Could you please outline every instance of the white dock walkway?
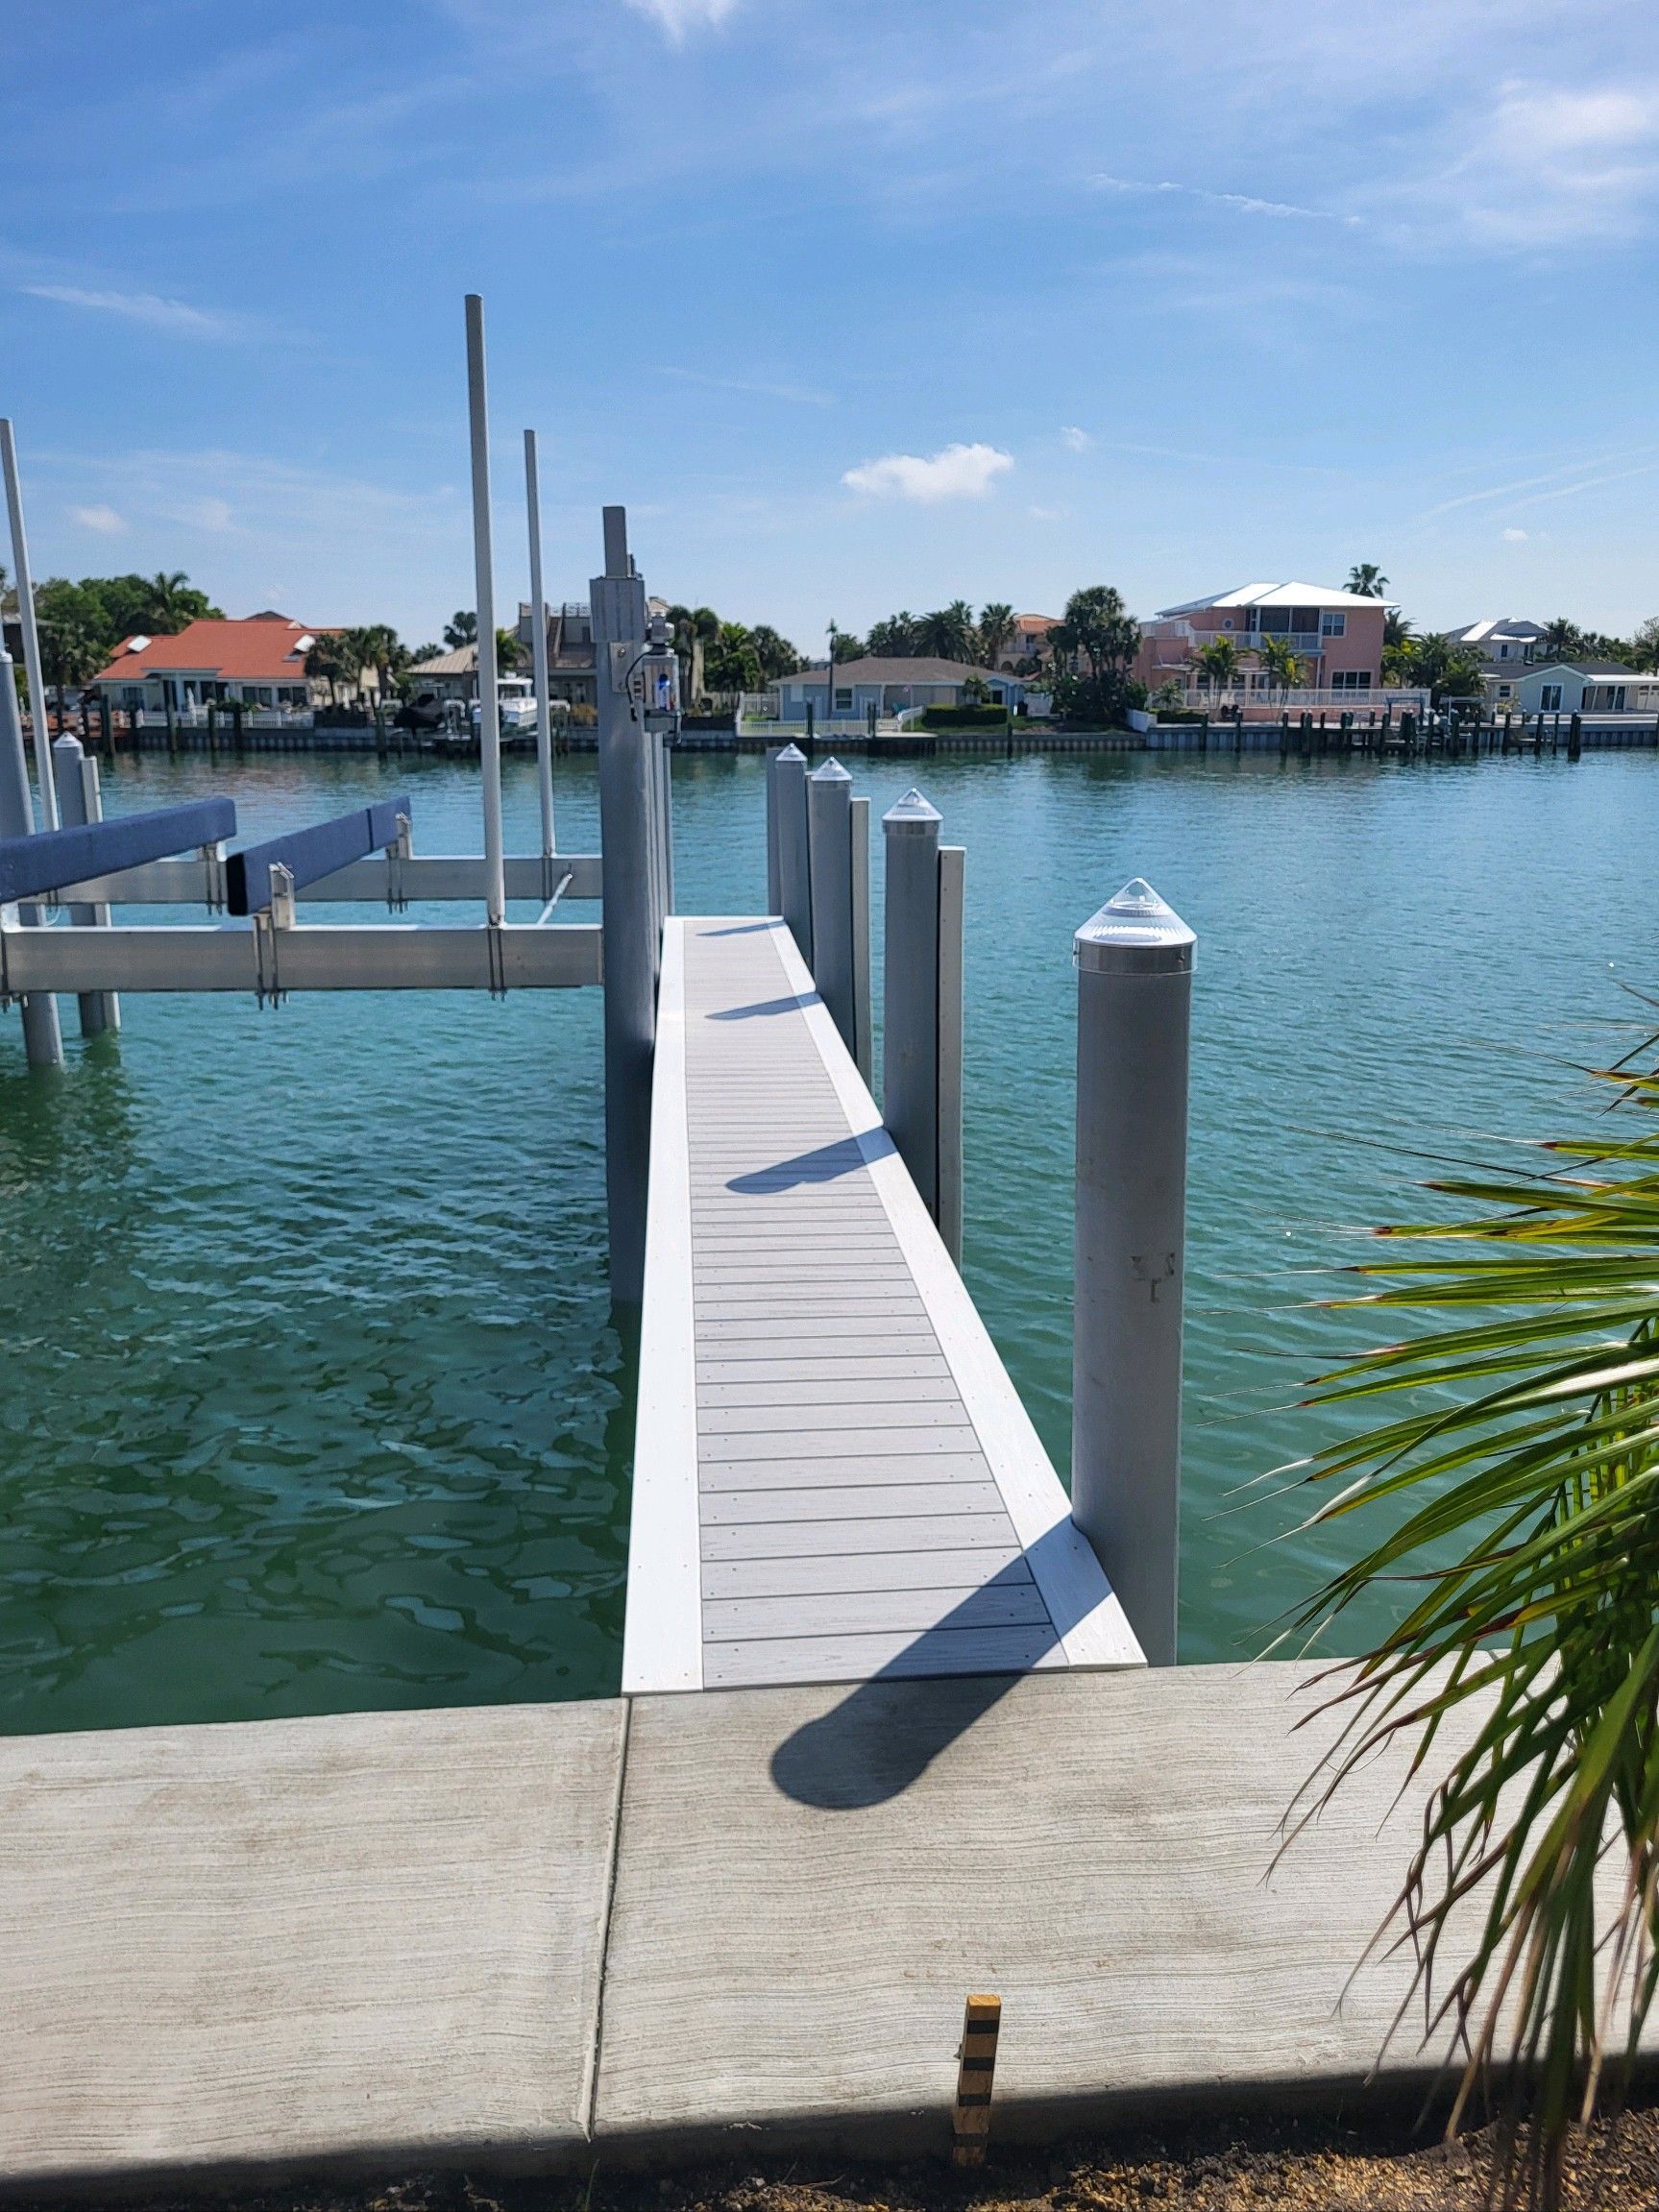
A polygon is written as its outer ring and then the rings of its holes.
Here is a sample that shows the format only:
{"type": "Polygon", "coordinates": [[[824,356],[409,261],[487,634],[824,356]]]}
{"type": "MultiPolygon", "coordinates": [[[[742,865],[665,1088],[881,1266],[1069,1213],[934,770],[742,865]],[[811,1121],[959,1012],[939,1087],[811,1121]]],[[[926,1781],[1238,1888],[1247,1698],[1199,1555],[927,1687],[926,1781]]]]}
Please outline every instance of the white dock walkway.
{"type": "Polygon", "coordinates": [[[634,1692],[1140,1664],[1140,1651],[1011,1382],[783,922],[774,918],[671,918],[665,937],[653,1100],[651,1181],[622,1689],[634,1692]]]}

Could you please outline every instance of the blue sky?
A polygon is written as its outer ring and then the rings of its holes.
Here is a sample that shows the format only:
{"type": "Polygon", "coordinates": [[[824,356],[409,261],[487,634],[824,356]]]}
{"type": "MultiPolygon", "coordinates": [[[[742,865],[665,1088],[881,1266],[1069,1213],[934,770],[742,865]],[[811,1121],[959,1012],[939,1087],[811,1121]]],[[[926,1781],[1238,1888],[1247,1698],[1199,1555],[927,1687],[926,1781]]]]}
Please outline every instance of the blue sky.
{"type": "Polygon", "coordinates": [[[1077,583],[1116,582],[1138,612],[1256,578],[1339,579],[1354,559],[1378,560],[1420,625],[1511,612],[1622,627],[1659,610],[1659,17],[1639,0],[1026,0],[1018,7],[911,0],[288,0],[278,10],[202,0],[60,0],[50,11],[4,0],[9,117],[0,152],[0,405],[19,425],[37,573],[183,567],[235,614],[273,603],[311,622],[389,619],[417,643],[471,598],[461,295],[487,298],[501,599],[525,591],[521,427],[541,432],[549,595],[579,596],[598,559],[598,504],[622,499],[650,586],[820,646],[824,628],[961,596],[1055,612],[1077,583]]]}

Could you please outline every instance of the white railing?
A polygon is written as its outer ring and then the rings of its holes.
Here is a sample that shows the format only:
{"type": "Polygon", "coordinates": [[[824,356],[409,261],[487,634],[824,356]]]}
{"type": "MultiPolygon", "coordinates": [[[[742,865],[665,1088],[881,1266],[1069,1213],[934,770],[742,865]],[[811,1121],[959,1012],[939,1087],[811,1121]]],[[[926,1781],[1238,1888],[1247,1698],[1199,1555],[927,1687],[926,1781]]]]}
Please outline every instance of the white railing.
{"type": "Polygon", "coordinates": [[[1351,712],[1360,716],[1391,707],[1396,719],[1403,711],[1423,716],[1428,709],[1428,691],[1400,687],[1378,687],[1366,692],[1333,688],[1295,687],[1286,691],[1244,685],[1204,687],[1195,683],[1187,688],[1181,704],[1183,711],[1208,711],[1214,717],[1240,707],[1248,714],[1277,717],[1286,712],[1296,715],[1305,712],[1351,712]]]}

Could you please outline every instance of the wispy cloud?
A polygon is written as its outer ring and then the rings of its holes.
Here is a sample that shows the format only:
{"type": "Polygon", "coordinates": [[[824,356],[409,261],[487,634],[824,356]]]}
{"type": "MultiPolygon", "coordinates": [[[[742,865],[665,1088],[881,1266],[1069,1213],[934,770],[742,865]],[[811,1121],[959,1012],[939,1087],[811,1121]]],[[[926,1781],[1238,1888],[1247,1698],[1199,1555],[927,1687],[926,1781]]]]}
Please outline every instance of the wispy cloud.
{"type": "Polygon", "coordinates": [[[105,503],[82,506],[71,506],[68,511],[71,521],[85,529],[104,535],[118,535],[126,532],[128,525],[124,518],[113,508],[105,503]]]}
{"type": "Polygon", "coordinates": [[[1659,446],[1625,448],[1623,451],[1574,460],[1540,474],[1489,486],[1438,502],[1423,511],[1415,520],[1425,523],[1472,506],[1500,502],[1528,506],[1543,500],[1571,497],[1598,486],[1649,474],[1659,466],[1659,446]]]}
{"type": "Polygon", "coordinates": [[[833,395],[810,388],[778,382],[718,376],[677,367],[659,366],[658,374],[675,380],[706,388],[821,407],[833,406],[836,402],[833,395]]]}
{"type": "Polygon", "coordinates": [[[1062,427],[1060,434],[1061,443],[1071,451],[1081,453],[1090,449],[1095,442],[1088,432],[1075,425],[1062,427]]]}
{"type": "Polygon", "coordinates": [[[1012,456],[987,443],[951,443],[929,458],[897,452],[863,464],[844,473],[842,481],[851,489],[866,495],[927,503],[964,497],[985,497],[997,477],[1014,467],[1012,456]]]}
{"type": "Polygon", "coordinates": [[[1100,172],[1088,180],[1095,187],[1129,196],[1170,196],[1240,213],[1281,219],[1303,219],[1359,228],[1363,218],[1332,210],[1238,193],[1215,191],[1170,180],[1141,181],[1100,172]]]}
{"type": "Polygon", "coordinates": [[[1539,249],[1628,239],[1638,233],[1659,201],[1659,81],[1621,79],[1574,86],[1510,78],[1498,85],[1485,115],[1471,128],[1468,117],[1457,118],[1458,151],[1453,158],[1405,189],[1402,195],[1452,212],[1465,237],[1475,244],[1508,249],[1539,249]]]}
{"type": "Polygon", "coordinates": [[[220,310],[207,309],[153,293],[131,293],[53,283],[35,283],[18,287],[28,295],[69,307],[109,314],[176,335],[199,339],[225,340],[242,335],[246,327],[241,318],[220,310]]]}
{"type": "Polygon", "coordinates": [[[1513,526],[1504,528],[1500,534],[1503,542],[1513,544],[1525,543],[1528,541],[1530,533],[1524,528],[1513,526]]]}
{"type": "Polygon", "coordinates": [[[628,5],[657,21],[671,43],[680,44],[694,32],[717,27],[734,12],[739,0],[628,0],[628,5]]]}

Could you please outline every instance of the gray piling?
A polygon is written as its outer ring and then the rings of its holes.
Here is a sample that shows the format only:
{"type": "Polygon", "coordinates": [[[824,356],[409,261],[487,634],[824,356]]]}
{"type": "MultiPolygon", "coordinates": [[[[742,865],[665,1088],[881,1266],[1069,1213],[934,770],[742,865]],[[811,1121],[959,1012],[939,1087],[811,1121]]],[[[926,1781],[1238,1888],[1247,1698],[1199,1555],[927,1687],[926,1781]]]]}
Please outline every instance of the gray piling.
{"type": "Polygon", "coordinates": [[[777,807],[779,867],[779,911],[791,931],[803,960],[811,968],[813,957],[810,854],[807,814],[807,766],[804,754],[793,743],[778,753],[773,769],[777,807]]]}
{"type": "Polygon", "coordinates": [[[939,889],[939,814],[914,786],[883,817],[886,879],[883,1120],[925,1205],[938,1218],[939,889]]]}
{"type": "Polygon", "coordinates": [[[849,810],[851,916],[852,920],[852,963],[855,1040],[852,1057],[866,1086],[873,1085],[873,1056],[871,986],[869,845],[870,802],[868,797],[853,795],[849,810]]]}
{"type": "MultiPolygon", "coordinates": [[[[97,763],[86,757],[81,741],[72,736],[59,737],[52,748],[52,765],[61,825],[76,828],[103,819],[97,763]]],[[[94,991],[78,994],[81,1035],[87,1037],[119,1028],[119,1003],[115,992],[94,991]]],[[[110,919],[110,908],[103,903],[69,902],[66,911],[71,928],[108,927],[110,919]]]]}
{"type": "Polygon", "coordinates": [[[1075,935],[1078,1002],[1072,1517],[1090,1542],[1152,1665],[1174,1665],[1177,1655],[1182,1353],[1188,1058],[1195,935],[1144,882],[1130,883],[1075,935]]]}
{"type": "Polygon", "coordinates": [[[647,631],[646,592],[627,556],[624,510],[604,509],[605,573],[591,582],[598,703],[604,985],[606,1158],[612,1292],[619,1303],[639,1304],[643,1296],[659,944],[658,937],[660,779],[642,710],[627,694],[626,672],[644,650],[647,631]]]}
{"type": "MultiPolygon", "coordinates": [[[[11,838],[33,835],[36,827],[12,656],[0,651],[0,837],[11,838]]],[[[63,1052],[56,1000],[48,994],[27,994],[21,1002],[26,1057],[32,1066],[55,1066],[62,1064],[63,1052]]],[[[18,917],[24,926],[41,926],[43,918],[37,905],[21,905],[18,917]]]]}
{"type": "Polygon", "coordinates": [[[811,887],[812,973],[819,993],[850,1053],[857,1043],[851,851],[851,777],[833,756],[806,779],[811,887]]]}
{"type": "Polygon", "coordinates": [[[771,747],[766,752],[766,813],[767,912],[774,916],[782,912],[780,879],[777,764],[782,748],[771,747]]]}
{"type": "Polygon", "coordinates": [[[938,1163],[939,1186],[936,1218],[939,1232],[954,1263],[960,1268],[963,1250],[964,1176],[963,1129],[964,993],[964,955],[965,847],[939,846],[939,949],[938,1163]]]}

